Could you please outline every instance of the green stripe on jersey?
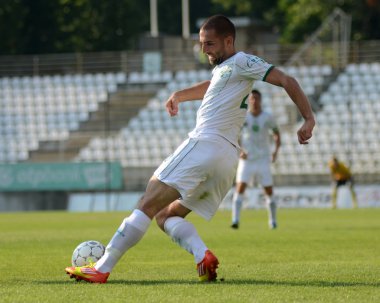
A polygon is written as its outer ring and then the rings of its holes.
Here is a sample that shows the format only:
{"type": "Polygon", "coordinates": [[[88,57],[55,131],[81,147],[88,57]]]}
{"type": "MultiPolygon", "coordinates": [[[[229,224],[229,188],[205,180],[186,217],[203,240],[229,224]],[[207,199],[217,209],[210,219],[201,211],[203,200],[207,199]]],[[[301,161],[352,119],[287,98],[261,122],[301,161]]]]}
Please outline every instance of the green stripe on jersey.
{"type": "Polygon", "coordinates": [[[266,78],[270,72],[275,66],[273,64],[267,71],[264,76],[262,81],[266,81],[266,78]]]}

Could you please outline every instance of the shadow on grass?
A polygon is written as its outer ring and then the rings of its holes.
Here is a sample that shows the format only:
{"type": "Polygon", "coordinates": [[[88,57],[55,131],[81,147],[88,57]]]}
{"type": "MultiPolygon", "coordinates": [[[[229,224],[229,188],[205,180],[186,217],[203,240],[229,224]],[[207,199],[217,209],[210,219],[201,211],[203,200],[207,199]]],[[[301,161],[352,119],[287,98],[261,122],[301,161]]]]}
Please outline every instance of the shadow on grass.
{"type": "MultiPolygon", "coordinates": [[[[282,281],[268,280],[246,279],[231,279],[219,280],[215,282],[205,283],[201,283],[197,281],[179,280],[111,280],[106,283],[113,285],[138,285],[142,286],[163,285],[195,285],[199,286],[218,285],[258,285],[281,286],[308,287],[324,287],[322,288],[331,287],[331,288],[338,287],[380,287],[380,282],[353,282],[331,281],[282,281]]],[[[85,284],[86,282],[82,281],[78,282],[74,281],[63,280],[61,281],[35,281],[36,284],[56,285],[74,283],[81,283],[85,284]]]]}

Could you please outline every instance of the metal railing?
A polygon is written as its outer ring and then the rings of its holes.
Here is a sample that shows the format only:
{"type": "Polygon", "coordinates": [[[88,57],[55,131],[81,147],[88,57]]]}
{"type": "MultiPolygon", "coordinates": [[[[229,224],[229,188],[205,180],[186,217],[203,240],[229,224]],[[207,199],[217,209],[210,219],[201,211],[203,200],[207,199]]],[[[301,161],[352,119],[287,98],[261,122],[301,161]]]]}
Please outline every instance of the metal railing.
{"type": "MultiPolygon", "coordinates": [[[[33,55],[5,56],[0,56],[0,77],[27,76],[37,75],[72,74],[116,72],[121,71],[126,72],[141,71],[143,67],[143,57],[145,52],[129,51],[117,52],[78,53],[33,55]]],[[[337,68],[342,67],[340,51],[338,51],[334,42],[318,42],[311,47],[302,51],[302,59],[293,61],[293,65],[318,65],[327,64],[337,68]]],[[[255,54],[276,65],[285,65],[301,46],[300,44],[267,44],[265,45],[253,45],[245,49],[246,52],[255,54]]],[[[190,42],[185,45],[187,46],[177,50],[172,49],[161,51],[162,59],[162,70],[169,70],[174,71],[196,69],[198,63],[195,57],[190,42]]],[[[373,62],[380,61],[380,41],[366,41],[350,42],[348,45],[347,58],[346,63],[352,63],[373,62]]]]}

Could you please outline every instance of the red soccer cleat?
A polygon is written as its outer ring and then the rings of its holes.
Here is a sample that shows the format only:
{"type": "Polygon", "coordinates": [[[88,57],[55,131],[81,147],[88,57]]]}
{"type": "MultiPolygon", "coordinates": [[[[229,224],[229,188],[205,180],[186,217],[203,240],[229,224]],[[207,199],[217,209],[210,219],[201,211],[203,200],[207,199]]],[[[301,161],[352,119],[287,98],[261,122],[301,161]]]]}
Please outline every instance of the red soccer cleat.
{"type": "Polygon", "coordinates": [[[219,262],[215,255],[209,250],[207,250],[204,258],[201,262],[197,264],[197,269],[199,277],[200,282],[212,281],[216,281],[217,275],[216,271],[218,267],[219,262]]]}

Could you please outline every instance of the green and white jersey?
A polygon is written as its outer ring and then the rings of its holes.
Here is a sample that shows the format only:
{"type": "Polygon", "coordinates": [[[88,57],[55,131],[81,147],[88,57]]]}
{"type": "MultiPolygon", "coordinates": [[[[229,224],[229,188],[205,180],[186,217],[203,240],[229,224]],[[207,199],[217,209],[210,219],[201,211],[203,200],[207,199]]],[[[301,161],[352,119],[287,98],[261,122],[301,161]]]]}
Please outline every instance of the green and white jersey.
{"type": "Polygon", "coordinates": [[[257,56],[246,54],[243,52],[238,52],[213,69],[211,83],[202,101],[200,108],[198,109],[195,129],[189,133],[189,137],[194,138],[205,138],[217,135],[223,137],[238,147],[238,137],[246,117],[248,95],[252,89],[255,80],[260,80],[264,81],[267,75],[273,66],[257,56]]]}
{"type": "Polygon", "coordinates": [[[246,121],[242,131],[241,142],[243,149],[248,153],[247,160],[254,160],[266,158],[270,158],[271,156],[270,143],[269,139],[270,137],[270,133],[279,129],[274,118],[269,112],[263,111],[257,116],[255,116],[250,112],[247,113],[246,121]]]}

